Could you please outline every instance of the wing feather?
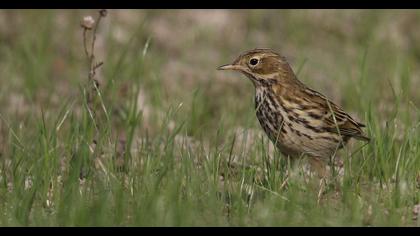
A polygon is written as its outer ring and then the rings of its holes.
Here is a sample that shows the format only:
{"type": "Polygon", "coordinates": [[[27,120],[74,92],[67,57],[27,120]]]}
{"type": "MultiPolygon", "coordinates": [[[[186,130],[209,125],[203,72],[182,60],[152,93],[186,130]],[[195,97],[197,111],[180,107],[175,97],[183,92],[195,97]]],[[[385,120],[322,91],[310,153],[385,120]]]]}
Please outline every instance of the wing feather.
{"type": "Polygon", "coordinates": [[[352,137],[360,140],[369,141],[370,139],[364,133],[361,128],[366,126],[364,124],[355,121],[350,115],[345,112],[338,106],[332,102],[327,98],[323,95],[311,89],[307,88],[306,91],[311,97],[312,95],[311,101],[315,101],[321,110],[327,111],[322,117],[325,130],[331,132],[338,133],[343,136],[348,137],[352,137]]]}

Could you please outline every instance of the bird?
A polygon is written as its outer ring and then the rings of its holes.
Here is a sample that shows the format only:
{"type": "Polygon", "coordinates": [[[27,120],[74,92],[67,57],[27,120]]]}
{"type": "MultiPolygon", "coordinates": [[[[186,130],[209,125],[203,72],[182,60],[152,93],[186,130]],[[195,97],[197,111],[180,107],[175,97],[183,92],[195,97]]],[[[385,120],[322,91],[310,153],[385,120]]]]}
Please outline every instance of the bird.
{"type": "Polygon", "coordinates": [[[255,106],[256,116],[262,128],[272,142],[280,151],[284,155],[292,159],[304,156],[308,157],[320,176],[325,177],[325,167],[338,150],[344,147],[352,137],[369,143],[370,138],[361,129],[367,125],[355,120],[339,106],[322,94],[310,88],[299,80],[285,57],[269,48],[258,48],[244,52],[231,63],[218,67],[218,70],[229,70],[238,71],[245,75],[253,84],[255,88],[255,106]]]}

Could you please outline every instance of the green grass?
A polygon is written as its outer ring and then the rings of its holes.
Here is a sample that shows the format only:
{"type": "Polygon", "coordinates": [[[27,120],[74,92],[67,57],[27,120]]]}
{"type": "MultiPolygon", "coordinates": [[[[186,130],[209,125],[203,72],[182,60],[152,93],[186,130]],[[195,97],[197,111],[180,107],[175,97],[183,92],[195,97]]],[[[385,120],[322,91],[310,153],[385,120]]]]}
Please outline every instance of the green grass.
{"type": "Polygon", "coordinates": [[[97,119],[91,119],[86,105],[87,73],[79,23],[82,16],[97,13],[93,11],[26,11],[1,11],[0,15],[13,27],[0,27],[0,213],[0,226],[420,226],[420,218],[413,220],[413,207],[420,203],[420,107],[418,59],[420,38],[413,35],[420,19],[419,11],[345,11],[341,10],[247,11],[123,11],[111,10],[98,31],[97,58],[105,62],[98,75],[101,85],[97,119]],[[355,142],[339,153],[346,164],[343,179],[328,184],[322,197],[318,202],[318,180],[305,175],[303,160],[291,165],[274,150],[258,125],[253,108],[253,86],[243,75],[216,71],[217,66],[230,62],[243,51],[257,47],[271,47],[285,54],[302,81],[331,98],[368,125],[366,132],[374,139],[367,145],[355,142]],[[125,152],[121,153],[120,137],[125,137],[125,152]]]}

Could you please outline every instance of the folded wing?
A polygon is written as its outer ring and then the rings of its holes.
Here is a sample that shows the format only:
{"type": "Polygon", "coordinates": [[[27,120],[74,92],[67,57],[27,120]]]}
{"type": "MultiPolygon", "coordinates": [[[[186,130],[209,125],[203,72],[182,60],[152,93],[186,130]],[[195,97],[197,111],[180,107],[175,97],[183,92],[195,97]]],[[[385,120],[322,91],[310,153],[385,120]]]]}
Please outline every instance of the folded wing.
{"type": "Polygon", "coordinates": [[[315,91],[308,88],[306,91],[312,96],[312,101],[315,101],[318,106],[326,112],[322,115],[323,125],[325,130],[332,132],[337,133],[344,137],[354,138],[365,141],[369,141],[371,139],[365,135],[361,128],[366,126],[364,124],[357,122],[348,114],[335,104],[327,99],[326,97],[319,93],[315,91]]]}

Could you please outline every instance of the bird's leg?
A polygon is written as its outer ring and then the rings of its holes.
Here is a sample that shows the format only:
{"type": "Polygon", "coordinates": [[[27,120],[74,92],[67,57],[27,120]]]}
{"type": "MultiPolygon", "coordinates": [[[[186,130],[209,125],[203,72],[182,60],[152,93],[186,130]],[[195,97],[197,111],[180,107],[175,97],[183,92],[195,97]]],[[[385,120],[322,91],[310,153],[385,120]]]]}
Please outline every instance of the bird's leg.
{"type": "Polygon", "coordinates": [[[326,177],[328,173],[326,166],[324,162],[318,158],[310,157],[309,160],[312,170],[315,170],[317,173],[319,178],[326,178],[326,177]]]}
{"type": "Polygon", "coordinates": [[[344,172],[344,163],[339,156],[335,154],[332,156],[331,157],[329,165],[331,174],[331,179],[332,186],[335,190],[337,193],[341,191],[341,184],[340,184],[343,178],[344,172]]]}
{"type": "Polygon", "coordinates": [[[319,187],[318,198],[317,203],[319,204],[320,202],[325,189],[326,183],[325,178],[321,178],[319,183],[319,187]]]}
{"type": "Polygon", "coordinates": [[[317,173],[320,180],[319,182],[318,201],[318,205],[324,192],[325,191],[326,181],[328,173],[326,166],[326,162],[325,164],[321,159],[312,157],[309,160],[311,167],[317,173]]]}

